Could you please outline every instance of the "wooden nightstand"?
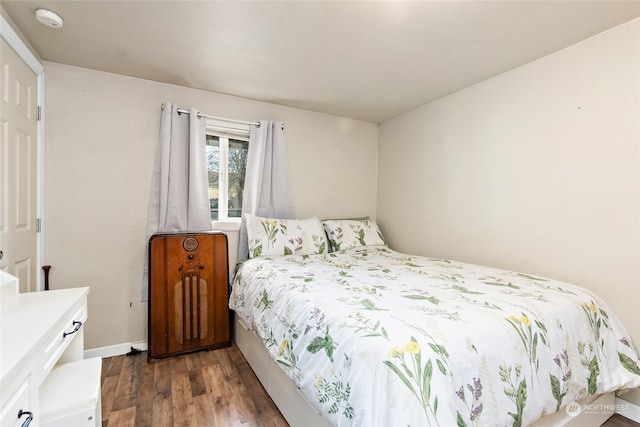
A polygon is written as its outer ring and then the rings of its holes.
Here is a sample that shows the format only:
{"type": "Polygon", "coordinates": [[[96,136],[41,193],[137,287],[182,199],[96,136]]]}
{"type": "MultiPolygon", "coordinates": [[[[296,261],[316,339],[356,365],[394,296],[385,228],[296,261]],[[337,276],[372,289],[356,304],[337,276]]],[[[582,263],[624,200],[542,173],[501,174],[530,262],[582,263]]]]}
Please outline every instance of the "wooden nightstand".
{"type": "Polygon", "coordinates": [[[180,233],[154,234],[149,241],[149,346],[148,359],[160,358],[198,350],[231,346],[229,323],[228,296],[228,259],[227,238],[225,234],[217,232],[205,233],[180,233]]]}

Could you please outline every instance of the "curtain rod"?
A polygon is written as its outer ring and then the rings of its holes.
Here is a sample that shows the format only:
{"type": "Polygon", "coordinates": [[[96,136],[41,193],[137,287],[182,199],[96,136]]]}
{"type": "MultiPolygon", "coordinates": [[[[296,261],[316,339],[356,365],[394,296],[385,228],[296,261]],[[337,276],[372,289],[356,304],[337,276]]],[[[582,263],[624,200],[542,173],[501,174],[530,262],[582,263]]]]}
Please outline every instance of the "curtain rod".
{"type": "MultiPolygon", "coordinates": [[[[233,119],[212,116],[204,114],[198,112],[198,118],[207,118],[216,120],[220,120],[229,122],[250,125],[254,125],[260,128],[260,122],[256,121],[245,121],[233,119]]],[[[190,114],[190,111],[183,109],[178,107],[177,112],[180,114],[190,114]]],[[[162,103],[160,108],[164,109],[164,103],[162,103]]]]}

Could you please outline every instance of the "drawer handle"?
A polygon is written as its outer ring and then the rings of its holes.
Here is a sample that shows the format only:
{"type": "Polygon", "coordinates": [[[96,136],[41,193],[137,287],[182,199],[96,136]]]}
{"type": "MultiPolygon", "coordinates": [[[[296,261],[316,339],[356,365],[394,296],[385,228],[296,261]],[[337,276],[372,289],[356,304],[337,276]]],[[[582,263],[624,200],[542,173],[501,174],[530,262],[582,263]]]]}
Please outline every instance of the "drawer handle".
{"type": "Polygon", "coordinates": [[[81,327],[82,326],[82,322],[80,321],[74,321],[71,323],[75,326],[74,329],[70,332],[63,332],[63,338],[64,338],[69,335],[76,333],[81,327]]]}
{"type": "Polygon", "coordinates": [[[21,408],[18,413],[18,420],[24,416],[25,415],[29,416],[28,417],[23,423],[21,426],[22,427],[28,427],[33,419],[33,414],[32,412],[24,411],[21,408]]]}

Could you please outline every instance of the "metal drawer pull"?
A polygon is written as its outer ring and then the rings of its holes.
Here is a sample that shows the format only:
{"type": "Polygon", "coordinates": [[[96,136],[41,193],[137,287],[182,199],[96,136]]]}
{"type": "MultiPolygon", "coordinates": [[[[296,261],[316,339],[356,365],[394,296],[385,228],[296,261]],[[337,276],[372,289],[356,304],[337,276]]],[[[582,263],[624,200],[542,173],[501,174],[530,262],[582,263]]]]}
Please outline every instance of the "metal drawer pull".
{"type": "Polygon", "coordinates": [[[32,412],[24,411],[21,408],[18,413],[18,419],[22,418],[24,416],[22,415],[27,415],[28,417],[23,423],[21,426],[22,427],[28,427],[33,419],[33,414],[32,412]]]}
{"type": "Polygon", "coordinates": [[[80,328],[82,326],[82,322],[80,321],[74,321],[71,323],[75,326],[74,329],[70,332],[63,332],[63,338],[65,338],[67,336],[77,332],[80,328]]]}

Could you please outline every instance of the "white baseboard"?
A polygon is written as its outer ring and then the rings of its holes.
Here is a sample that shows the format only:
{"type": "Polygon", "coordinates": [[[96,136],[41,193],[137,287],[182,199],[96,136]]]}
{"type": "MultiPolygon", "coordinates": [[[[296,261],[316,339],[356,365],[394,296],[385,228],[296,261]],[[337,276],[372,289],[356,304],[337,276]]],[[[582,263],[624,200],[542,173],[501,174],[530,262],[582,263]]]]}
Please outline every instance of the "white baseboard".
{"type": "Polygon", "coordinates": [[[620,397],[616,397],[615,402],[615,413],[634,421],[640,424],[640,406],[636,404],[627,401],[620,397]]]}
{"type": "Polygon", "coordinates": [[[84,355],[85,359],[94,357],[98,357],[105,358],[125,354],[131,352],[132,347],[139,350],[144,351],[148,350],[148,344],[146,340],[132,343],[124,343],[108,346],[84,350],[84,355]]]}

